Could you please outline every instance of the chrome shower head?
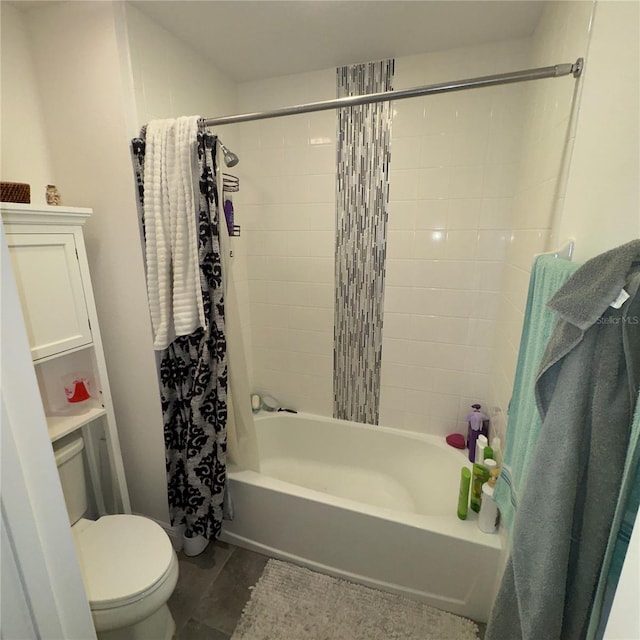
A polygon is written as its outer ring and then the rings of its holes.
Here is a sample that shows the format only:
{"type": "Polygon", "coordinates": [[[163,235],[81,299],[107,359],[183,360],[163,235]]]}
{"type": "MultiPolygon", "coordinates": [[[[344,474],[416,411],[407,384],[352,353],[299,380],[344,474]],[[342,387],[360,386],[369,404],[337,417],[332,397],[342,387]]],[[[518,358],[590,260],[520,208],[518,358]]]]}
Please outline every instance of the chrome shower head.
{"type": "Polygon", "coordinates": [[[223,153],[224,161],[226,166],[230,168],[236,166],[239,162],[239,158],[236,154],[231,151],[220,141],[220,147],[223,153]]]}

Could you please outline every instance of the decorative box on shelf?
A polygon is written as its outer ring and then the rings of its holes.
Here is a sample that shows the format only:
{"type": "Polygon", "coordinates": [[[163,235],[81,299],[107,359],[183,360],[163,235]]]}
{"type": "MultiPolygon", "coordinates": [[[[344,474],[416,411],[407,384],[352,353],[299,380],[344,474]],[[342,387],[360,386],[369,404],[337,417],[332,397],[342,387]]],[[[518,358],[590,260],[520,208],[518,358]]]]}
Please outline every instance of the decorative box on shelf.
{"type": "Polygon", "coordinates": [[[2,181],[0,184],[0,201],[12,203],[30,203],[30,185],[25,183],[8,182],[2,181]]]}

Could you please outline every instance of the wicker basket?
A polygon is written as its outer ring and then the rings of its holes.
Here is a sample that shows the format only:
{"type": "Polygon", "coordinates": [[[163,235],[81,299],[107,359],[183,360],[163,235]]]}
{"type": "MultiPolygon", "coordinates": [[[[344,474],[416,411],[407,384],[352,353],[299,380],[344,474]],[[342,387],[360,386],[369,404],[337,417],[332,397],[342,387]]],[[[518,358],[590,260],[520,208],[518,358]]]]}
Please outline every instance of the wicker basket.
{"type": "Polygon", "coordinates": [[[0,201],[4,202],[21,203],[30,203],[30,185],[24,183],[4,182],[0,182],[0,201]]]}

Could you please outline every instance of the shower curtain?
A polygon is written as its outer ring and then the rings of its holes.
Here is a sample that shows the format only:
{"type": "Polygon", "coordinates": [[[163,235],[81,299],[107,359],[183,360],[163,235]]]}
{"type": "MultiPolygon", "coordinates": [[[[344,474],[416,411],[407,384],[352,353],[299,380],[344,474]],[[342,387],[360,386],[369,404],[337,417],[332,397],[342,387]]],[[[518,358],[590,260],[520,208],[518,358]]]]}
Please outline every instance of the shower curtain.
{"type": "MultiPolygon", "coordinates": [[[[219,213],[215,163],[216,136],[200,130],[192,145],[192,166],[197,169],[199,192],[196,196],[198,245],[199,268],[205,323],[190,334],[178,336],[160,353],[160,378],[170,515],[172,526],[183,526],[187,538],[203,538],[210,541],[220,536],[226,480],[227,364],[225,326],[225,308],[223,295],[219,213]]],[[[145,127],[140,136],[132,141],[132,151],[138,187],[138,201],[143,233],[144,229],[144,173],[146,149],[145,127]]]]}

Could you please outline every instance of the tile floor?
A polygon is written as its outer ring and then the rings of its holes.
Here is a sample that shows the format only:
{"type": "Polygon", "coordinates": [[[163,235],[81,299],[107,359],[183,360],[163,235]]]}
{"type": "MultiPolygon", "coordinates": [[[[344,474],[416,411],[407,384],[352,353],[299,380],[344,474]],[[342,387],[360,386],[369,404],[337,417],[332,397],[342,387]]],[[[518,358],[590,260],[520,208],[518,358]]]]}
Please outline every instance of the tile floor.
{"type": "MultiPolygon", "coordinates": [[[[168,603],[176,624],[176,640],[230,640],[243,609],[250,596],[250,589],[259,579],[269,558],[263,555],[223,542],[218,541],[209,545],[203,553],[196,557],[189,557],[179,553],[180,576],[175,590],[168,603]]],[[[480,624],[480,639],[484,637],[485,625],[480,624]]]]}
{"type": "Polygon", "coordinates": [[[249,587],[253,586],[258,581],[269,558],[236,546],[218,541],[209,545],[201,555],[194,557],[188,557],[179,553],[180,574],[177,586],[168,603],[177,627],[176,640],[229,640],[250,595],[249,587]]]}

